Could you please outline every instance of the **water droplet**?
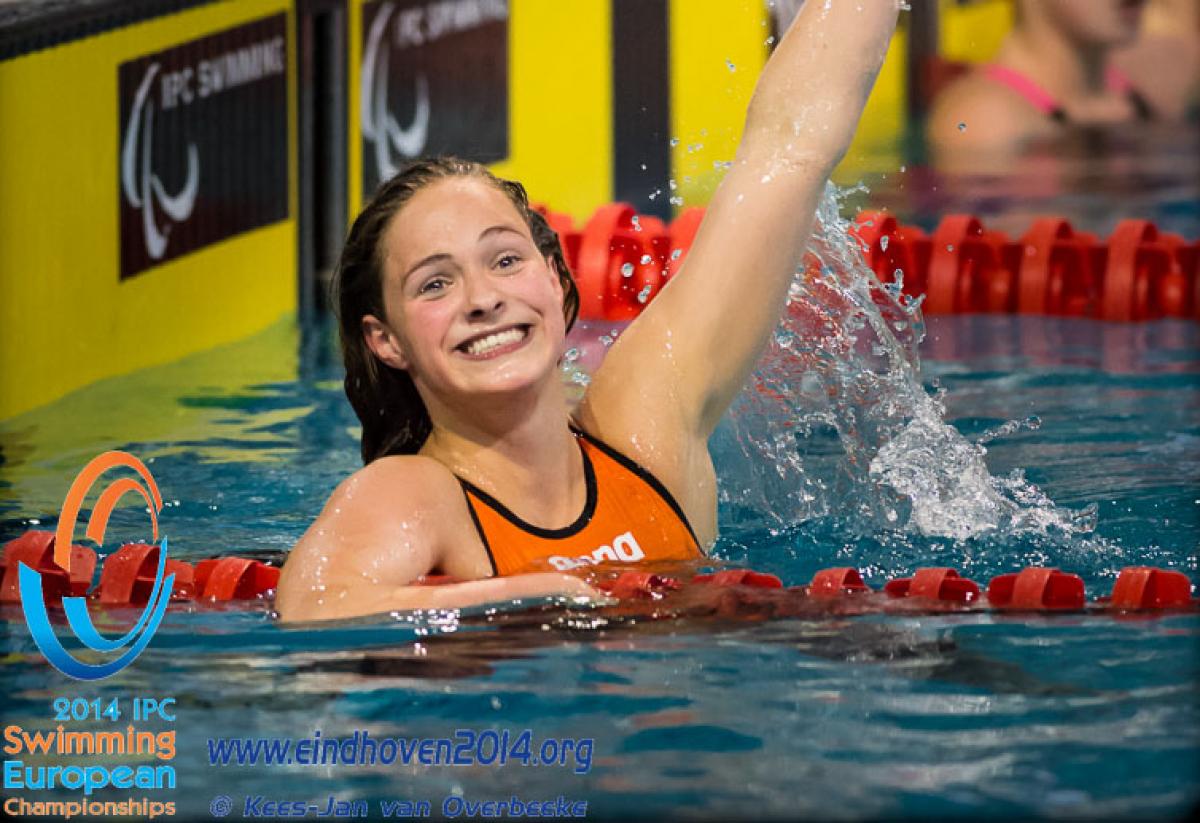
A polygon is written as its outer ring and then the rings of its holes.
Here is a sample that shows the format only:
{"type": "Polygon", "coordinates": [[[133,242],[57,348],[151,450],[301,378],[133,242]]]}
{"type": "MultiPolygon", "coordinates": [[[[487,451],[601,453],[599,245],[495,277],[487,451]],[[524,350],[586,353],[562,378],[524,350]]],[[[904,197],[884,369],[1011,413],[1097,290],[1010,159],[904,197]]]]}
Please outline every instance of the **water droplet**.
{"type": "Polygon", "coordinates": [[[954,248],[953,244],[949,244],[946,246],[946,250],[950,252],[954,252],[954,248]]]}
{"type": "Polygon", "coordinates": [[[568,362],[574,362],[579,358],[580,354],[579,350],[573,347],[567,350],[564,354],[564,360],[568,362]]]}
{"type": "Polygon", "coordinates": [[[642,232],[642,228],[640,225],[640,217],[636,214],[631,217],[631,223],[635,231],[642,232]]]}
{"type": "Polygon", "coordinates": [[[679,139],[677,138],[672,137],[669,141],[669,145],[672,147],[676,147],[679,143],[679,139]]]}
{"type": "Polygon", "coordinates": [[[776,38],[772,35],[768,36],[765,42],[766,45],[770,46],[774,44],[776,38]]]}
{"type": "Polygon", "coordinates": [[[620,270],[622,276],[626,278],[631,277],[634,272],[634,264],[627,262],[622,265],[620,270]]]}
{"type": "Polygon", "coordinates": [[[672,191],[676,190],[677,184],[674,179],[669,179],[668,184],[669,189],[672,191]]]}
{"type": "Polygon", "coordinates": [[[736,66],[731,60],[727,58],[726,60],[726,64],[730,72],[736,71],[736,66]]]}
{"type": "Polygon", "coordinates": [[[493,709],[499,711],[502,707],[502,702],[499,697],[493,696],[490,701],[490,703],[493,709]]]}
{"type": "Polygon", "coordinates": [[[880,240],[880,246],[882,251],[886,252],[888,248],[889,244],[889,238],[886,234],[880,240]]]}
{"type": "Polygon", "coordinates": [[[958,130],[961,132],[965,132],[965,131],[967,127],[965,123],[966,122],[959,122],[957,126],[958,130]]]}
{"type": "Polygon", "coordinates": [[[637,297],[638,302],[644,304],[648,301],[650,294],[652,288],[650,284],[646,284],[638,294],[637,297]]]}
{"type": "Polygon", "coordinates": [[[648,254],[644,254],[639,261],[641,265],[649,265],[652,261],[652,257],[648,254]]]}
{"type": "Polygon", "coordinates": [[[682,249],[675,249],[671,255],[671,260],[678,260],[682,253],[682,249]]]}
{"type": "Polygon", "coordinates": [[[684,202],[683,198],[679,196],[674,196],[669,198],[669,202],[673,205],[682,206],[684,202]]]}

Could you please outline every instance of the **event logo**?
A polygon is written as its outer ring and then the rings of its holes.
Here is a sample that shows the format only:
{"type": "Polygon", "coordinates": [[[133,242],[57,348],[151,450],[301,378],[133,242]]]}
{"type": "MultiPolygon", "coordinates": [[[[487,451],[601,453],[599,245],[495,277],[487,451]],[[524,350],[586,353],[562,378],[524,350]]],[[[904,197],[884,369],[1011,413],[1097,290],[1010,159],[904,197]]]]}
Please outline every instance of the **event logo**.
{"type": "MultiPolygon", "coordinates": [[[[378,174],[382,180],[392,177],[398,170],[392,159],[393,149],[406,158],[419,156],[426,145],[431,112],[428,83],[424,73],[418,73],[415,79],[415,110],[409,127],[402,128],[388,109],[389,46],[385,37],[388,22],[394,10],[394,5],[390,2],[382,4],[369,30],[364,52],[360,92],[361,129],[364,137],[372,146],[378,174]]],[[[419,29],[413,30],[408,22],[414,19],[406,14],[397,20],[408,32],[407,40],[416,43],[423,42],[419,29]]]]}
{"type": "Polygon", "coordinates": [[[187,148],[187,178],[180,191],[174,195],[168,194],[161,180],[154,172],[151,165],[151,151],[153,144],[153,123],[155,107],[152,99],[147,99],[161,64],[156,62],[150,65],[136,93],[124,134],[121,157],[121,179],[124,196],[132,208],[141,211],[144,243],[147,254],[154,260],[161,259],[166,249],[170,224],[160,230],[156,213],[156,205],[174,221],[182,224],[194,210],[199,183],[199,154],[195,143],[189,142],[187,148]]]}
{"type": "MultiPolygon", "coordinates": [[[[100,634],[93,624],[84,597],[64,597],[62,603],[69,628],[83,645],[109,659],[99,664],[86,663],[79,660],[62,645],[51,625],[44,598],[41,575],[22,562],[19,568],[19,587],[22,609],[34,641],[51,664],[70,677],[81,680],[98,680],[112,675],[129,665],[147,645],[160,624],[173,588],[174,574],[164,576],[168,546],[165,537],[158,553],[158,564],[154,585],[144,610],[135,625],[121,638],[110,639],[100,634]]],[[[102,545],[110,515],[120,499],[130,492],[137,492],[146,502],[151,518],[154,542],[159,541],[158,514],[164,505],[157,484],[144,464],[134,456],[121,451],[109,451],[95,458],[79,473],[67,494],[56,531],[53,558],[55,564],[69,573],[71,564],[71,544],[80,509],[92,486],[109,469],[123,467],[134,469],[145,482],[144,486],[133,478],[121,477],[103,488],[89,518],[85,536],[102,545]]]]}

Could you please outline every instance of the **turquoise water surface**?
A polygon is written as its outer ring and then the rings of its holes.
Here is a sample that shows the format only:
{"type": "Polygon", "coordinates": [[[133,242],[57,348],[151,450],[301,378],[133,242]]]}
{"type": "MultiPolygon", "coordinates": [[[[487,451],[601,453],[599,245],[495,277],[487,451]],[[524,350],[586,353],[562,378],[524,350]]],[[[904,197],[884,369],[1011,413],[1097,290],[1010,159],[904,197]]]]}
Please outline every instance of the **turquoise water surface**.
{"type": "MultiPolygon", "coordinates": [[[[213,797],[286,799],[367,801],[376,817],[382,800],[428,800],[436,813],[445,799],[585,799],[591,818],[991,818],[1158,819],[1183,817],[1200,799],[1200,616],[1194,611],[1142,617],[1101,614],[837,614],[819,611],[771,621],[695,614],[660,620],[537,604],[531,609],[379,617],[318,627],[280,627],[264,602],[248,608],[172,607],[150,646],[133,666],[100,683],[74,684],[45,664],[14,606],[2,611],[4,723],[53,730],[50,700],[64,693],[86,697],[171,696],[177,701],[178,788],[147,795],[176,801],[182,818],[209,818],[213,797]],[[210,765],[209,740],[250,737],[446,737],[460,728],[593,741],[585,769],[577,758],[563,765],[210,765]]],[[[975,316],[927,319],[916,390],[939,401],[954,434],[913,430],[932,456],[904,464],[916,449],[858,470],[845,464],[850,442],[834,409],[774,445],[794,457],[793,475],[753,461],[772,433],[752,406],[739,405],[712,440],[722,486],[720,560],[771,572],[794,586],[826,566],[858,566],[873,586],[926,565],[952,565],[979,582],[1030,564],[1055,565],[1083,576],[1090,599],[1108,592],[1120,566],[1148,564],[1177,569],[1200,581],[1200,324],[1176,322],[1121,325],[1080,320],[975,316]],[[957,472],[949,451],[978,442],[958,456],[982,461],[1010,511],[992,523],[970,507],[967,491],[922,508],[882,489],[899,476],[940,477],[957,472]],[[915,526],[929,513],[965,523],[957,534],[915,526]]],[[[174,556],[190,560],[227,553],[280,561],[339,481],[359,467],[356,419],[342,395],[340,364],[329,323],[301,329],[287,318],[258,336],[163,367],[96,384],[0,427],[0,542],[33,528],[51,528],[71,478],[93,455],[111,447],[145,459],[167,499],[161,522],[174,556]]],[[[572,335],[584,371],[601,358],[609,324],[582,325],[572,335]]],[[[144,512],[126,508],[114,514],[111,543],[144,537],[144,512]]],[[[1168,194],[1155,199],[1175,230],[1187,232],[1199,219],[1168,194]]],[[[1077,217],[1081,228],[1105,231],[1113,210],[1077,217]]],[[[880,199],[907,197],[882,183],[880,199]]]]}

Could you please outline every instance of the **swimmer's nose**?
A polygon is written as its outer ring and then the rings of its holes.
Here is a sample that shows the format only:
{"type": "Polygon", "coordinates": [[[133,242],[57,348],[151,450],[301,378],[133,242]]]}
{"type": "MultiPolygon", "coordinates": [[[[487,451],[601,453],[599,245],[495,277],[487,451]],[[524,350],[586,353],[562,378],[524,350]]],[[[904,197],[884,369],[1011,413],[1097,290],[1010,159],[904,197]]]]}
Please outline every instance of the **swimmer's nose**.
{"type": "Polygon", "coordinates": [[[467,314],[472,319],[481,319],[489,317],[499,312],[504,306],[504,298],[491,277],[485,274],[474,274],[465,279],[465,295],[467,303],[467,314]]]}

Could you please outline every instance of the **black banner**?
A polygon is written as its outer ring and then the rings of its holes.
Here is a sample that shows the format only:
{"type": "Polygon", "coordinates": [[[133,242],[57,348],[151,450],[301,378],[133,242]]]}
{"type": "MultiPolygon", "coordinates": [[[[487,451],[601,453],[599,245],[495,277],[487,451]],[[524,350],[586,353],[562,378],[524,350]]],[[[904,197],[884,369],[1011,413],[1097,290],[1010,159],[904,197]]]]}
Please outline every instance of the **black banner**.
{"type": "Polygon", "coordinates": [[[420,156],[449,154],[489,163],[508,157],[508,0],[391,0],[363,5],[360,116],[363,139],[363,192],[365,197],[408,160],[420,156]]]}
{"type": "Polygon", "coordinates": [[[122,278],[288,216],[287,36],[286,15],[280,14],[198,39],[121,64],[118,70],[119,113],[119,201],[122,278]]]}

